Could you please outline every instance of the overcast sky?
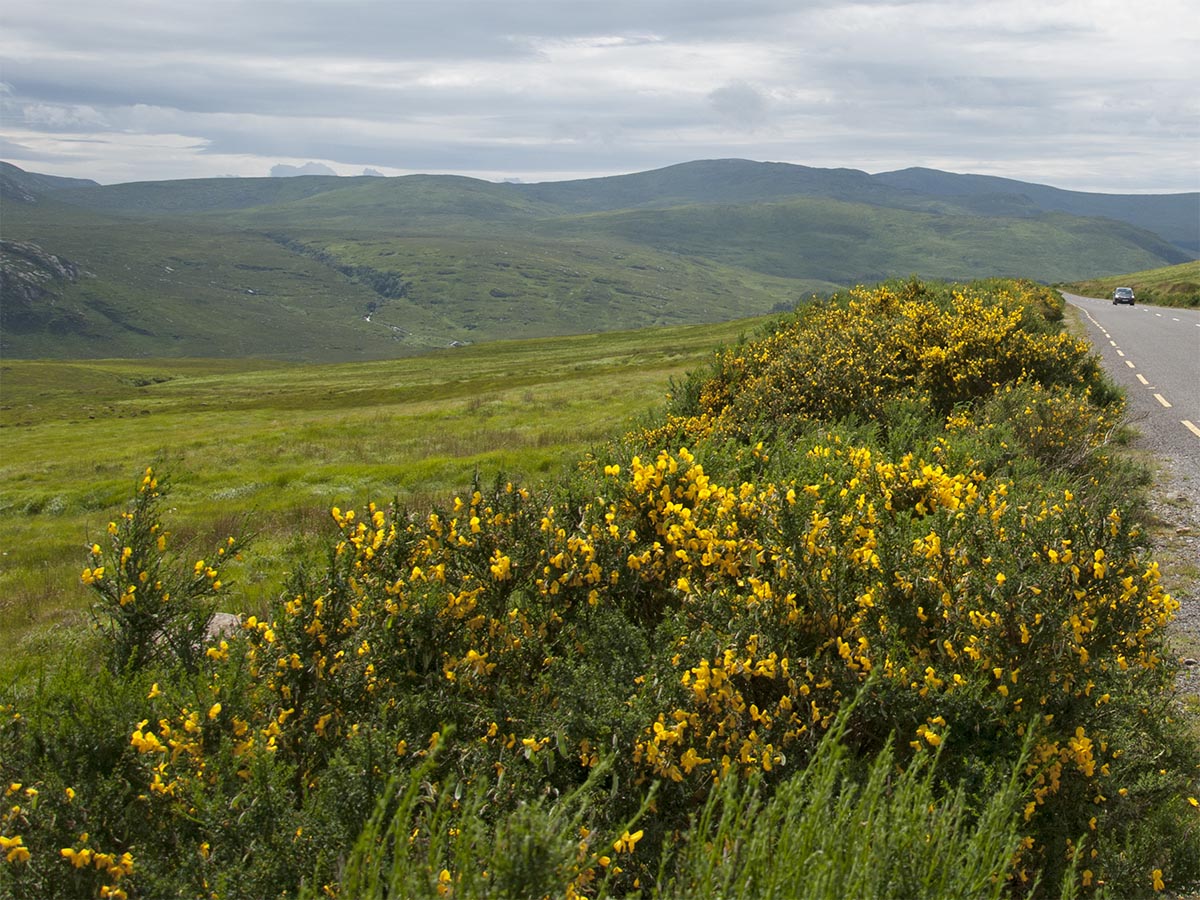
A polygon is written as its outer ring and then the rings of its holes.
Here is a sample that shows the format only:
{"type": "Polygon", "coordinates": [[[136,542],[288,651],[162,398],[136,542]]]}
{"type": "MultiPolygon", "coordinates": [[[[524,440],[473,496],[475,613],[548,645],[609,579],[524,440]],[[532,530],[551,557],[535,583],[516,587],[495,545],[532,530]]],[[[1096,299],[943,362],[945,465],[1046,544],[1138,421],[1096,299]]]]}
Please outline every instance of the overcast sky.
{"type": "Polygon", "coordinates": [[[1190,191],[1200,188],[1200,25],[1194,0],[510,0],[44,0],[6,0],[0,8],[0,158],[29,170],[115,182],[229,175],[266,176],[273,167],[318,163],[340,174],[446,172],[490,179],[553,180],[640,171],[695,159],[735,157],[879,172],[914,166],[1005,176],[1080,190],[1115,192],[1190,191]]]}

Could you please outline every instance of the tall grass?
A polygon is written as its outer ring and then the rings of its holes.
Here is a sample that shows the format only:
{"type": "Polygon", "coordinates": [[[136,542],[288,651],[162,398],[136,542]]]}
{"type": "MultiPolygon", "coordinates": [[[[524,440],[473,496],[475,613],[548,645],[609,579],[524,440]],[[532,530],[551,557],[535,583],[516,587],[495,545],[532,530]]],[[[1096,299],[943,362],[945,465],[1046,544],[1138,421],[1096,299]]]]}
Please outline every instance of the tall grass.
{"type": "MultiPolygon", "coordinates": [[[[648,897],[696,900],[711,898],[804,898],[808,900],[958,898],[997,900],[1010,894],[1009,871],[1022,846],[1017,811],[1025,789],[1022,773],[1033,743],[1029,741],[1018,763],[977,811],[961,787],[946,790],[938,783],[939,757],[925,756],[902,768],[890,744],[871,761],[856,760],[845,744],[848,716],[844,712],[819,744],[807,767],[767,792],[760,776],[731,777],[713,785],[690,827],[663,848],[651,883],[635,885],[648,897]]],[[[492,815],[485,789],[449,781],[436,786],[432,759],[388,787],[345,864],[341,892],[354,898],[535,897],[585,893],[598,899],[626,894],[612,888],[609,875],[620,870],[620,853],[650,803],[652,794],[632,821],[601,835],[592,831],[596,787],[611,774],[608,764],[596,767],[582,787],[550,803],[545,796],[508,814],[492,815]]],[[[1060,885],[1063,899],[1077,896],[1078,876],[1073,866],[1060,885]]],[[[302,896],[315,899],[321,892],[311,885],[302,896]]]]}

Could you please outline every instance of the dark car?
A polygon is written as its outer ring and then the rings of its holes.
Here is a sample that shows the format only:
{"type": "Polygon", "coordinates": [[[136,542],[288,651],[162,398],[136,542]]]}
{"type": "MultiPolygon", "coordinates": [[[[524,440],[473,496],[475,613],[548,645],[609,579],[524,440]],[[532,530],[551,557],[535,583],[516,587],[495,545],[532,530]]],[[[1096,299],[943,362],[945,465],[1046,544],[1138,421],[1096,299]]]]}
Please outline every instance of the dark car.
{"type": "Polygon", "coordinates": [[[1131,288],[1125,287],[1119,287],[1115,289],[1113,296],[1113,304],[1115,305],[1124,303],[1132,306],[1135,302],[1134,292],[1131,288]]]}

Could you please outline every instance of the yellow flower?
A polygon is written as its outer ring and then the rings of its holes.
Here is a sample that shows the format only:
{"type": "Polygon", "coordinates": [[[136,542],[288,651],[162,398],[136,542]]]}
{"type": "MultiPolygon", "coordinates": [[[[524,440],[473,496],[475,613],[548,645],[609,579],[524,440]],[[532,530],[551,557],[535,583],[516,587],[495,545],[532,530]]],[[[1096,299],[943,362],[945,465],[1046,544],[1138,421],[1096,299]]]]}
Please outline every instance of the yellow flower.
{"type": "Polygon", "coordinates": [[[614,851],[618,853],[626,852],[631,853],[633,852],[637,843],[644,835],[644,831],[639,829],[636,833],[631,834],[626,830],[613,844],[614,851]]]}
{"type": "Polygon", "coordinates": [[[0,853],[5,853],[5,859],[12,864],[24,863],[30,859],[30,851],[24,846],[22,835],[16,835],[10,838],[0,835],[0,853]]]}
{"type": "Polygon", "coordinates": [[[1162,879],[1162,870],[1155,868],[1151,874],[1152,880],[1152,884],[1154,891],[1159,892],[1164,891],[1165,885],[1162,879]]]}

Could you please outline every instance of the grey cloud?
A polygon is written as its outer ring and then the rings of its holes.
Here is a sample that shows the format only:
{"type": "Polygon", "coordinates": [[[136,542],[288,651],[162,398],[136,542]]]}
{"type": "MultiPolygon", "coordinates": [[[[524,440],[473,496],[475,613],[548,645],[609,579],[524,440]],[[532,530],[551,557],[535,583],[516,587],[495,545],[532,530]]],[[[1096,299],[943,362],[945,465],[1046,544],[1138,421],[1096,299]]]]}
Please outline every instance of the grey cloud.
{"type": "Polygon", "coordinates": [[[61,162],[71,158],[65,154],[42,151],[23,143],[0,138],[0,157],[7,159],[18,159],[50,163],[61,162]]]}
{"type": "Polygon", "coordinates": [[[1034,0],[998,0],[984,8],[966,0],[845,0],[615,0],[597,5],[548,0],[394,0],[211,0],[207,3],[57,0],[52,4],[20,4],[7,12],[0,47],[6,84],[0,85],[0,130],[27,160],[73,137],[96,142],[96,155],[71,157],[80,166],[90,157],[123,177],[132,168],[187,175],[187,159],[252,175],[282,158],[322,160],[341,167],[508,173],[531,181],[551,172],[612,173],[718,155],[881,169],[937,160],[940,168],[991,160],[1019,178],[1021,160],[1064,170],[1122,134],[1121,158],[1111,177],[1193,186],[1195,163],[1180,165],[1198,139],[1194,78],[1175,77],[1163,58],[1179,59],[1188,27],[1177,23],[1135,67],[1113,67],[1095,53],[1096,41],[1124,42],[1125,32],[1075,8],[1035,5],[1034,0]],[[138,134],[177,148],[152,160],[112,160],[138,134]]]}
{"type": "Polygon", "coordinates": [[[709,93],[707,98],[710,105],[722,119],[735,126],[744,129],[754,129],[766,124],[768,116],[768,100],[762,91],[745,82],[735,82],[723,86],[709,93]]]}
{"type": "Polygon", "coordinates": [[[502,4],[487,0],[445,0],[441,2],[356,0],[298,3],[293,0],[212,0],[204,4],[174,0],[160,0],[149,8],[137,0],[116,0],[100,5],[81,0],[60,0],[52,6],[29,4],[6,14],[6,27],[25,40],[134,56],[152,47],[178,52],[214,51],[272,56],[320,56],[337,47],[355,51],[363,56],[400,57],[503,58],[531,53],[523,39],[533,37],[575,37],[605,34],[660,32],[677,37],[723,37],[760,27],[763,21],[788,15],[795,5],[784,0],[656,0],[610,0],[604,3],[573,3],[560,0],[513,0],[502,4]]]}

